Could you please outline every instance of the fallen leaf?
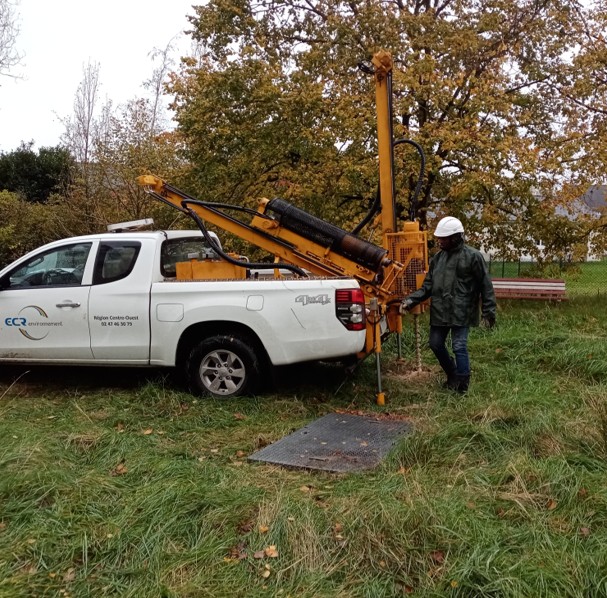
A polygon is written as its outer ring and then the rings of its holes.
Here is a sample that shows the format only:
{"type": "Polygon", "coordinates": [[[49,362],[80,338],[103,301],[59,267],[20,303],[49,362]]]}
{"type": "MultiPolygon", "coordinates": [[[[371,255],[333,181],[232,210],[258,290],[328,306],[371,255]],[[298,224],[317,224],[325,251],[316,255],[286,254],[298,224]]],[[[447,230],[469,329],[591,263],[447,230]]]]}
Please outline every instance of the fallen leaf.
{"type": "Polygon", "coordinates": [[[210,452],[215,454],[219,452],[219,449],[215,448],[214,449],[210,449],[210,452]]]}
{"type": "Polygon", "coordinates": [[[258,527],[260,533],[263,534],[267,533],[269,531],[269,527],[264,525],[260,525],[259,528],[258,527]]]}
{"type": "Polygon", "coordinates": [[[548,510],[553,510],[557,508],[558,504],[554,499],[549,499],[546,506],[548,510]]]}
{"type": "Polygon", "coordinates": [[[246,418],[246,416],[240,413],[234,413],[233,415],[235,419],[240,420],[245,420],[246,418]]]}
{"type": "Polygon", "coordinates": [[[74,568],[69,568],[66,572],[63,577],[64,582],[70,582],[74,580],[76,576],[76,573],[74,568]]]}
{"type": "Polygon", "coordinates": [[[259,550],[261,551],[257,551],[253,554],[253,558],[257,559],[261,559],[265,557],[265,551],[263,550],[259,550]]]}
{"type": "Polygon", "coordinates": [[[445,561],[445,556],[443,552],[439,550],[435,550],[437,551],[432,551],[430,554],[430,558],[436,563],[441,564],[445,561]]]}
{"type": "Polygon", "coordinates": [[[450,583],[451,587],[454,588],[458,587],[459,584],[458,583],[456,580],[452,580],[450,583]]]}
{"type": "Polygon", "coordinates": [[[246,551],[246,547],[244,543],[240,543],[230,548],[230,558],[233,560],[244,560],[247,556],[246,551]]]}
{"type": "Polygon", "coordinates": [[[305,485],[300,487],[300,491],[305,493],[309,493],[310,492],[312,488],[309,486],[305,485]]]}
{"type": "Polygon", "coordinates": [[[338,533],[343,531],[343,527],[341,523],[335,523],[333,528],[334,532],[338,533]]]}
{"type": "Polygon", "coordinates": [[[583,527],[581,528],[580,529],[580,535],[582,535],[584,537],[588,537],[590,534],[590,529],[587,527],[583,527]]]}
{"type": "Polygon", "coordinates": [[[270,558],[278,558],[279,555],[275,545],[267,546],[264,550],[266,556],[270,558]]]}
{"type": "Polygon", "coordinates": [[[261,574],[261,578],[262,577],[266,579],[271,575],[271,571],[267,569],[264,569],[261,574]]]}
{"type": "Polygon", "coordinates": [[[152,428],[148,428],[143,431],[143,435],[149,435],[153,433],[153,429],[152,428]]]}
{"type": "Polygon", "coordinates": [[[588,496],[588,493],[587,489],[581,487],[577,494],[579,498],[584,498],[588,496]]]}
{"type": "Polygon", "coordinates": [[[121,462],[110,472],[112,476],[125,475],[128,471],[128,470],[124,462],[121,462]]]}
{"type": "Polygon", "coordinates": [[[246,452],[241,450],[239,450],[236,452],[236,456],[239,458],[245,457],[246,456],[246,452]]]}
{"type": "Polygon", "coordinates": [[[248,533],[253,529],[254,525],[252,521],[250,520],[245,520],[238,525],[238,531],[243,534],[248,533]]]}

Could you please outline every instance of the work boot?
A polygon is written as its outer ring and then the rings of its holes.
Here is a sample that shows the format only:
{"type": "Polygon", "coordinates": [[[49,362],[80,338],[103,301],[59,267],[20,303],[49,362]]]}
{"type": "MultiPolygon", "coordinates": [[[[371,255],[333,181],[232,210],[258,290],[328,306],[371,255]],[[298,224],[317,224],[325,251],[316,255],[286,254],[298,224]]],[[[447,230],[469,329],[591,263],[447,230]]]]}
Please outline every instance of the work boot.
{"type": "Polygon", "coordinates": [[[457,386],[453,389],[461,394],[465,394],[469,388],[470,379],[470,375],[456,375],[457,382],[457,386]]]}

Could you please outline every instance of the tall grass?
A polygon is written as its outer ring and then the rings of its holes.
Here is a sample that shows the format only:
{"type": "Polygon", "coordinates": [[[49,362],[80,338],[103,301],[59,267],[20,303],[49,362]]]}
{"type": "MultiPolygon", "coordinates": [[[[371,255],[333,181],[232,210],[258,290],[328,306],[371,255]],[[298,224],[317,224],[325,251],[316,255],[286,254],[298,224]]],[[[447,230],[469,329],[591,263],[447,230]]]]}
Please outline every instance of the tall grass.
{"type": "Polygon", "coordinates": [[[373,362],[367,361],[346,379],[337,367],[313,365],[283,370],[273,393],[251,399],[203,401],[181,392],[178,378],[127,370],[2,369],[0,379],[0,596],[239,597],[387,597],[408,595],[474,597],[607,596],[607,308],[602,300],[579,298],[560,304],[500,304],[496,330],[475,330],[470,337],[473,371],[471,390],[464,398],[441,389],[441,378],[431,354],[424,348],[422,372],[413,372],[412,327],[405,326],[403,361],[398,361],[390,343],[383,358],[387,407],[376,407],[373,362]],[[404,439],[377,469],[363,473],[340,475],[287,469],[247,461],[247,455],[336,408],[369,413],[381,411],[413,420],[415,432],[404,439]]]}

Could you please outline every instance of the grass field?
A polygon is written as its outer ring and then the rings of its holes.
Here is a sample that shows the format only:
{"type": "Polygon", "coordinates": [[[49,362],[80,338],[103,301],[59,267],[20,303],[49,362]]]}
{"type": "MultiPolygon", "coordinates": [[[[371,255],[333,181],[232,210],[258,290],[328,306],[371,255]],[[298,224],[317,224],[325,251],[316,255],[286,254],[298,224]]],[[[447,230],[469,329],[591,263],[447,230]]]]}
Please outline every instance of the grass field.
{"type": "Polygon", "coordinates": [[[607,259],[602,261],[588,262],[573,264],[564,264],[562,268],[557,264],[549,265],[544,272],[538,272],[536,264],[529,262],[494,262],[489,264],[492,277],[523,277],[528,276],[546,278],[560,278],[565,280],[568,296],[590,296],[607,295],[607,259]]]}
{"type": "Polygon", "coordinates": [[[383,354],[386,407],[376,407],[373,363],[369,359],[345,383],[338,367],[305,366],[282,371],[276,390],[266,396],[221,402],[197,400],[181,390],[179,380],[154,371],[2,368],[0,379],[0,597],[289,597],[296,598],[425,596],[484,597],[595,597],[607,596],[607,306],[603,298],[576,298],[562,304],[500,304],[496,330],[475,330],[471,337],[473,372],[471,390],[465,398],[443,390],[435,362],[425,350],[423,372],[412,372],[411,327],[406,326],[404,361],[398,362],[391,347],[383,354]],[[416,428],[377,469],[365,473],[342,475],[286,469],[247,461],[248,454],[325,414],[339,409],[409,418],[416,428]]]}

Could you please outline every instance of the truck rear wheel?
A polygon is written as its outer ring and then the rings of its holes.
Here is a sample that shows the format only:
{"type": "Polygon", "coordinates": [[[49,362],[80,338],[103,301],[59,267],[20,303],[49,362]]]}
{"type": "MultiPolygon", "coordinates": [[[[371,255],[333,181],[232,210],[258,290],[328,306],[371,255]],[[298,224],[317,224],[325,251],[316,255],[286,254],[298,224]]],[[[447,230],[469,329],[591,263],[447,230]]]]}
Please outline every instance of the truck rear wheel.
{"type": "Polygon", "coordinates": [[[218,335],[206,339],[193,348],[186,363],[186,369],[191,391],[200,395],[226,398],[253,394],[257,389],[260,379],[260,362],[249,340],[232,335],[218,335]]]}

